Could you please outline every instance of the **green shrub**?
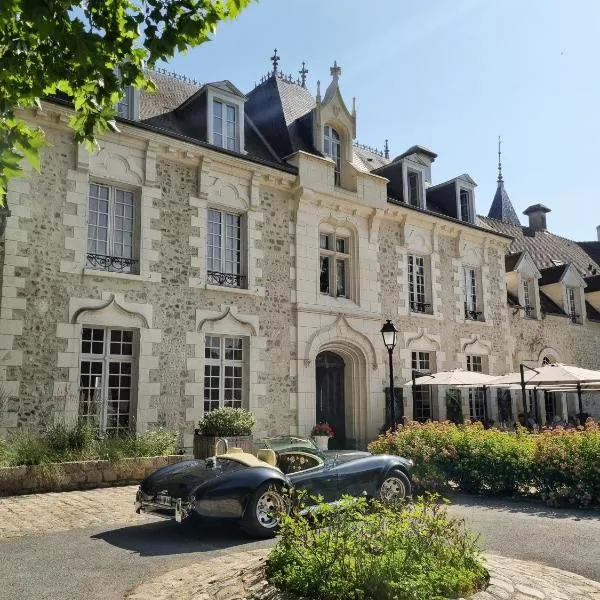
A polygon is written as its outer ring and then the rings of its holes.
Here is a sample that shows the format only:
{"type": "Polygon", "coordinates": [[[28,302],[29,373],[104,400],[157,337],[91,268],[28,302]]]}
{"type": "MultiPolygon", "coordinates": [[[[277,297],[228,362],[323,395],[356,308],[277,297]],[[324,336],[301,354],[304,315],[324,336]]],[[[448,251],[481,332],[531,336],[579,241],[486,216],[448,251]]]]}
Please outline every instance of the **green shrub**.
{"type": "Polygon", "coordinates": [[[0,467],[8,465],[9,461],[8,446],[6,440],[0,438],[0,467]]]}
{"type": "Polygon", "coordinates": [[[35,465],[50,462],[49,457],[48,448],[45,439],[38,434],[27,427],[23,427],[9,433],[7,440],[7,459],[8,466],[31,465],[35,465]]]}
{"type": "Polygon", "coordinates": [[[551,505],[570,504],[580,506],[600,506],[600,470],[597,465],[600,454],[600,429],[589,420],[585,428],[564,430],[559,428],[532,436],[523,427],[514,432],[505,432],[494,429],[484,429],[480,423],[459,425],[446,422],[412,423],[400,428],[396,433],[386,432],[369,445],[370,452],[402,455],[415,461],[414,484],[417,489],[438,490],[456,489],[462,492],[495,495],[528,495],[537,497],[551,505]]]}
{"type": "Polygon", "coordinates": [[[99,439],[96,429],[92,423],[85,421],[81,421],[69,425],[62,423],[57,423],[50,426],[45,430],[43,434],[49,453],[54,461],[79,460],[83,460],[97,456],[99,439]]]}
{"type": "Polygon", "coordinates": [[[414,505],[402,504],[391,507],[378,503],[369,504],[363,499],[345,497],[338,507],[319,502],[317,514],[310,519],[296,511],[281,517],[280,539],[269,555],[266,564],[266,578],[279,589],[317,600],[431,600],[462,597],[482,588],[488,577],[474,536],[466,529],[463,521],[450,517],[445,507],[431,498],[419,498],[414,505]]]}
{"type": "Polygon", "coordinates": [[[230,437],[251,435],[251,431],[256,422],[254,415],[245,409],[225,407],[211,411],[205,414],[203,419],[199,423],[199,428],[201,433],[205,435],[230,437]]]}

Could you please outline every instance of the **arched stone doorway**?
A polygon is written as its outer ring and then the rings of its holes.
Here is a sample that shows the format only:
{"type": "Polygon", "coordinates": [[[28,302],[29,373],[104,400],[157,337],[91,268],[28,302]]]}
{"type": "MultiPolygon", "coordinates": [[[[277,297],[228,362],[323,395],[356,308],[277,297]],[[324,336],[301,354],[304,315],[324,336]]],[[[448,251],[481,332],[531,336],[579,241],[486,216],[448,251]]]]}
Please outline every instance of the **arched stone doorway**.
{"type": "Polygon", "coordinates": [[[317,355],[315,363],[316,397],[316,422],[326,421],[333,427],[335,437],[329,441],[330,450],[344,448],[346,444],[345,384],[345,363],[342,357],[332,351],[324,351],[317,355]]]}

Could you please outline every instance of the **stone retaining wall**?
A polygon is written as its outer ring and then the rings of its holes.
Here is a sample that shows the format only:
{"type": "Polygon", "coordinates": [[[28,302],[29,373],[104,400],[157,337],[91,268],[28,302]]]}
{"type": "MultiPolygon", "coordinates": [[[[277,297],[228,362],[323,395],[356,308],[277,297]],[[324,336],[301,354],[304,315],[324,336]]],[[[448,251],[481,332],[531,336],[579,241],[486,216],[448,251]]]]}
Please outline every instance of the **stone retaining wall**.
{"type": "Polygon", "coordinates": [[[166,456],[135,458],[125,458],[118,461],[101,460],[57,463],[0,468],[0,496],[79,490],[94,488],[130,485],[138,483],[148,475],[159,468],[191,458],[190,456],[173,455],[166,456]]]}

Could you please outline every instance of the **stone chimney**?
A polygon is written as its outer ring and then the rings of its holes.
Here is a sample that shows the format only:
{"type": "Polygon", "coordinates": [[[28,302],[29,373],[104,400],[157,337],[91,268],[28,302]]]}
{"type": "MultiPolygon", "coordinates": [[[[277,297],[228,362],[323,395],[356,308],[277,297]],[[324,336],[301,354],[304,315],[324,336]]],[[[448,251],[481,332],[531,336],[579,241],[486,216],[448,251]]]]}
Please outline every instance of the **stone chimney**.
{"type": "Polygon", "coordinates": [[[546,214],[552,211],[548,208],[541,204],[537,204],[529,207],[522,213],[529,217],[529,229],[534,232],[539,232],[547,230],[546,221],[546,214]]]}

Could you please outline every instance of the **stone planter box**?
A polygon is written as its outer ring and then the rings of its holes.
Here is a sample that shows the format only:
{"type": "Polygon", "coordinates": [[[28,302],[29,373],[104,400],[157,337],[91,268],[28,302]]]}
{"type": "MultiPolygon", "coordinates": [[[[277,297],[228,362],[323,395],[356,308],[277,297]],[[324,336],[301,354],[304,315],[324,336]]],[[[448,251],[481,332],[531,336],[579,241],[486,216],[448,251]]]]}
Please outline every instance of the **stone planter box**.
{"type": "MultiPolygon", "coordinates": [[[[219,436],[210,436],[200,434],[196,431],[194,435],[193,444],[193,450],[194,458],[201,459],[217,455],[215,450],[217,441],[221,437],[227,440],[229,447],[237,447],[242,448],[245,452],[252,453],[253,449],[252,440],[252,436],[237,436],[233,437],[219,436]]],[[[219,453],[224,453],[225,449],[222,443],[219,446],[219,453]]]]}
{"type": "Polygon", "coordinates": [[[127,458],[116,461],[103,460],[56,463],[0,468],[0,496],[79,490],[94,488],[120,486],[137,484],[149,474],[164,466],[192,458],[190,456],[174,455],[170,456],[127,458]]]}

